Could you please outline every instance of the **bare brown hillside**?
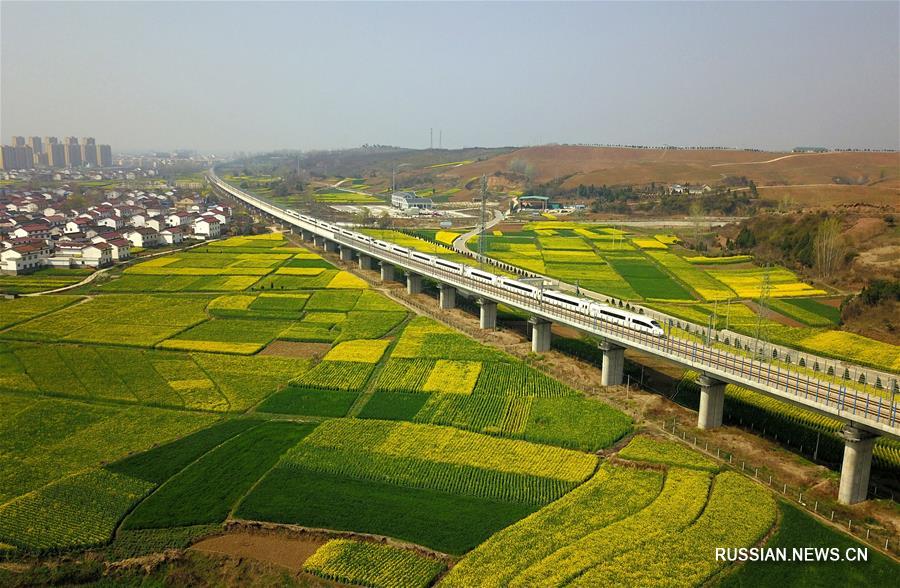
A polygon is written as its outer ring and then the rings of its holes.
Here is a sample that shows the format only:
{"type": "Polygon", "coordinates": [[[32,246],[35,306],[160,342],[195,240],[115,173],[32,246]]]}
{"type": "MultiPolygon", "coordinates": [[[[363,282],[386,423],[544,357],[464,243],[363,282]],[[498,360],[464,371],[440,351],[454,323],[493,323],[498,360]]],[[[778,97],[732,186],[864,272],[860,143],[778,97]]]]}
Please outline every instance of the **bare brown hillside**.
{"type": "MultiPolygon", "coordinates": [[[[541,146],[521,149],[482,161],[443,172],[466,179],[481,175],[508,171],[513,160],[523,160],[534,167],[536,183],[545,182],[561,176],[570,176],[564,186],[583,184],[607,185],[663,183],[717,183],[730,176],[745,176],[761,187],[790,185],[802,187],[796,194],[797,201],[812,197],[824,186],[830,199],[841,200],[845,197],[864,201],[870,190],[875,202],[884,204],[899,196],[900,153],[864,152],[803,153],[797,154],[727,150],[680,150],[563,146],[541,146]]],[[[772,188],[774,197],[782,197],[777,188],[772,188]]]]}

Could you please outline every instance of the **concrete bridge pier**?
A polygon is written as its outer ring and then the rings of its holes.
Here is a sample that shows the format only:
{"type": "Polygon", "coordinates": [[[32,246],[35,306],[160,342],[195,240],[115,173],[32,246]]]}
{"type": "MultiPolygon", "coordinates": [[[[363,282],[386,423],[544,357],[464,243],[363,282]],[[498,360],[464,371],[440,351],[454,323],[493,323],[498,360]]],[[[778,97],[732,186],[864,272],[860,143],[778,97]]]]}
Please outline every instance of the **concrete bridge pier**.
{"type": "Polygon", "coordinates": [[[532,351],[535,353],[544,353],[550,350],[551,344],[551,330],[552,322],[538,317],[532,317],[529,321],[531,328],[532,351]]]}
{"type": "Polygon", "coordinates": [[[419,294],[423,291],[422,279],[422,275],[407,272],[406,276],[407,286],[407,291],[409,295],[419,294]]]}
{"type": "Polygon", "coordinates": [[[324,248],[326,244],[326,239],[323,237],[318,235],[314,235],[313,240],[315,246],[317,247],[324,248]]]}
{"type": "Polygon", "coordinates": [[[440,308],[445,310],[448,309],[452,309],[456,307],[456,290],[453,286],[445,284],[439,284],[439,290],[440,294],[439,298],[440,308]]]}
{"type": "Polygon", "coordinates": [[[381,280],[386,282],[395,280],[395,266],[389,263],[382,261],[380,265],[381,276],[381,280]]]}
{"type": "Polygon", "coordinates": [[[353,249],[344,245],[340,245],[340,260],[347,263],[352,262],[353,256],[353,249]]]}
{"type": "Polygon", "coordinates": [[[495,329],[497,320],[497,303],[491,300],[484,298],[480,298],[476,301],[480,307],[480,329],[495,329]]]}
{"type": "Polygon", "coordinates": [[[852,505],[866,500],[874,445],[877,435],[867,430],[849,424],[844,427],[841,435],[845,442],[838,497],[838,503],[846,505],[852,505]]]}
{"type": "Polygon", "coordinates": [[[698,381],[700,388],[700,400],[698,416],[698,428],[706,430],[713,429],[721,427],[723,416],[725,383],[705,375],[701,375],[698,381]]]}
{"type": "Polygon", "coordinates": [[[608,386],[621,385],[623,381],[624,369],[624,348],[608,341],[604,341],[600,343],[599,347],[603,354],[602,359],[601,386],[608,386]]]}
{"type": "Polygon", "coordinates": [[[368,255],[360,253],[358,261],[359,265],[359,269],[364,270],[373,270],[373,258],[368,255]]]}
{"type": "Polygon", "coordinates": [[[312,241],[313,239],[313,233],[305,229],[301,229],[301,237],[303,241],[312,241]]]}
{"type": "Polygon", "coordinates": [[[339,246],[335,241],[326,240],[324,244],[324,248],[326,252],[331,253],[338,252],[339,246]]]}

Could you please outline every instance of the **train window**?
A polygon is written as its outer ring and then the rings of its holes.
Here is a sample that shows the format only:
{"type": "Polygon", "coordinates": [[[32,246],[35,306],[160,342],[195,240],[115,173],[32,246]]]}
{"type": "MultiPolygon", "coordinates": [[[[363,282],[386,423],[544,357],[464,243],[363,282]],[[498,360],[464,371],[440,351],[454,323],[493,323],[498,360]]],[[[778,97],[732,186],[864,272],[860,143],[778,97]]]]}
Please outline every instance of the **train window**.
{"type": "Polygon", "coordinates": [[[577,307],[578,303],[567,300],[560,297],[555,296],[551,294],[546,294],[545,292],[544,297],[553,300],[572,306],[577,307]]]}

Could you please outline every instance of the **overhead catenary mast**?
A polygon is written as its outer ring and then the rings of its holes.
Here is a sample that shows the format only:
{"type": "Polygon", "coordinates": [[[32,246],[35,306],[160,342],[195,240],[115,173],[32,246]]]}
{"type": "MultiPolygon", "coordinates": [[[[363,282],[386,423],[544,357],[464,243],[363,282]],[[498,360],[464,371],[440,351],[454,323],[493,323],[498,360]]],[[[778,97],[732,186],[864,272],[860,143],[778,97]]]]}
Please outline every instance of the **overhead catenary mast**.
{"type": "Polygon", "coordinates": [[[481,191],[480,230],[478,245],[479,263],[481,268],[483,269],[484,261],[484,242],[485,238],[486,216],[487,184],[487,179],[486,174],[483,174],[481,180],[480,193],[481,191]]]}

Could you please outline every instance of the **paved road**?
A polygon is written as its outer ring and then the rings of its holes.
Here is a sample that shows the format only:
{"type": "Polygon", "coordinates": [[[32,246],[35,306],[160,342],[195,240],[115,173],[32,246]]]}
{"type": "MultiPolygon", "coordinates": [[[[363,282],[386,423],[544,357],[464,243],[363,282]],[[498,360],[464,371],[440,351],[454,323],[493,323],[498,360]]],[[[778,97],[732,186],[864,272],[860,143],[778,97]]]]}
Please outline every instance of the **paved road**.
{"type": "MultiPolygon", "coordinates": [[[[467,253],[471,251],[466,246],[467,241],[481,232],[480,226],[476,226],[475,228],[457,238],[453,243],[453,247],[457,252],[467,253]]],[[[494,208],[494,218],[485,224],[485,231],[487,231],[501,222],[507,217],[500,211],[494,208]]]]}

